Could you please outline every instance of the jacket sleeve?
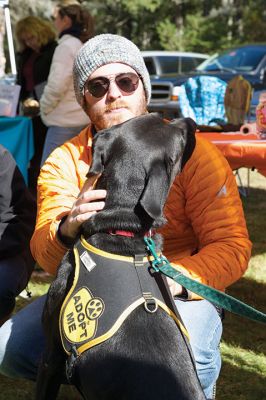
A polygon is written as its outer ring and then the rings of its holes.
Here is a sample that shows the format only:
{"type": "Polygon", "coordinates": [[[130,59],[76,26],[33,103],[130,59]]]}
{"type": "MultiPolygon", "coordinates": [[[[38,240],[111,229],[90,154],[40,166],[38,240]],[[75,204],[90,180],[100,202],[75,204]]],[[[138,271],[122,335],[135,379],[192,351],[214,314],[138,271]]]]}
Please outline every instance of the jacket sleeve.
{"type": "Polygon", "coordinates": [[[73,50],[70,45],[67,41],[59,44],[56,48],[54,53],[46,86],[45,86],[43,94],[40,100],[40,108],[41,114],[47,115],[53,110],[64,97],[70,85],[73,85],[72,78],[72,74],[73,64],[75,53],[75,46],[73,50]]]}
{"type": "Polygon", "coordinates": [[[67,249],[59,240],[56,234],[60,222],[63,216],[68,214],[82,187],[86,178],[86,174],[88,171],[88,158],[84,155],[87,152],[80,150],[83,154],[83,160],[80,156],[79,147],[77,143],[78,137],[75,138],[53,151],[42,168],[38,180],[38,203],[37,218],[35,230],[31,240],[31,248],[32,254],[35,259],[42,268],[49,273],[55,275],[61,260],[67,249]],[[77,173],[81,170],[81,176],[77,173]]]}
{"type": "Polygon", "coordinates": [[[218,149],[212,144],[204,140],[197,144],[192,156],[179,177],[179,189],[182,193],[186,217],[192,226],[195,235],[197,250],[196,254],[180,258],[171,256],[171,262],[187,270],[194,279],[211,286],[219,290],[223,290],[241,277],[247,268],[251,252],[251,243],[249,239],[241,201],[234,176],[228,163],[218,149]]]}
{"type": "Polygon", "coordinates": [[[0,259],[6,258],[23,252],[27,249],[29,249],[29,242],[34,229],[36,214],[36,204],[25,183],[22,175],[17,166],[15,161],[10,153],[0,145],[0,185],[1,189],[0,198],[0,259]]]}

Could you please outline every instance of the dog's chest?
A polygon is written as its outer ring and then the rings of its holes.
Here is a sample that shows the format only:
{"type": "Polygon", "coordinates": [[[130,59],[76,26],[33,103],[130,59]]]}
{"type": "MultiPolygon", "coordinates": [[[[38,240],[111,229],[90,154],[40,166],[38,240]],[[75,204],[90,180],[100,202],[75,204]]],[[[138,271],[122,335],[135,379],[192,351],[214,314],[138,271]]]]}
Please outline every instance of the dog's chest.
{"type": "Polygon", "coordinates": [[[73,284],[63,304],[60,314],[60,331],[63,347],[69,355],[74,349],[78,354],[106,340],[116,332],[130,313],[140,305],[149,306],[151,311],[158,306],[163,308],[171,315],[172,311],[166,306],[160,290],[155,280],[149,259],[145,257],[127,257],[110,254],[94,248],[81,238],[74,247],[75,263],[75,275],[73,284]]]}

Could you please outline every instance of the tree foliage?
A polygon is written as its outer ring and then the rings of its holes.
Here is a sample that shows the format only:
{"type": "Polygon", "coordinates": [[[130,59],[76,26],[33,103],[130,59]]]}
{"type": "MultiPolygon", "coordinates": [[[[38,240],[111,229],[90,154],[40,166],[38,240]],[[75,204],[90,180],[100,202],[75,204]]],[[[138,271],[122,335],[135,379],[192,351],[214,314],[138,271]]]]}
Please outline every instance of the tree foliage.
{"type": "Polygon", "coordinates": [[[131,39],[142,49],[156,49],[194,51],[213,53],[232,46],[252,42],[266,42],[266,13],[265,0],[159,0],[107,0],[99,6],[99,1],[91,2],[87,0],[86,2],[96,18],[97,32],[109,32],[122,34],[131,39]]]}
{"type": "MultiPolygon", "coordinates": [[[[83,0],[83,4],[88,7],[95,19],[96,33],[115,33],[123,35],[134,41],[142,50],[153,49],[196,51],[207,53],[212,53],[241,44],[255,42],[266,42],[266,13],[265,0],[152,0],[83,0]]],[[[31,14],[40,16],[49,19],[56,0],[10,0],[10,8],[13,28],[17,20],[31,14]]]]}

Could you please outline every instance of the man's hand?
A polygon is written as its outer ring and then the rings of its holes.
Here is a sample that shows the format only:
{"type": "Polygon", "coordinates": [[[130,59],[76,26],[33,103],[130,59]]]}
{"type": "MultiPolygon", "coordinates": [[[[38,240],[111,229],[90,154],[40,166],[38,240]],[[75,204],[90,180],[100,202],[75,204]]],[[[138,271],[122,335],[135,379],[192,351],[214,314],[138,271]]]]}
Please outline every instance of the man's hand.
{"type": "Polygon", "coordinates": [[[85,183],[77,199],[74,203],[70,212],[65,220],[60,227],[60,231],[62,235],[71,239],[75,238],[79,231],[80,226],[89,218],[98,211],[102,210],[105,204],[104,200],[106,197],[106,190],[95,190],[93,189],[95,181],[98,177],[92,179],[88,179],[85,183]]]}
{"type": "Polygon", "coordinates": [[[167,282],[169,287],[169,289],[173,297],[176,296],[180,295],[182,292],[182,286],[176,282],[172,279],[168,277],[166,277],[167,282]]]}

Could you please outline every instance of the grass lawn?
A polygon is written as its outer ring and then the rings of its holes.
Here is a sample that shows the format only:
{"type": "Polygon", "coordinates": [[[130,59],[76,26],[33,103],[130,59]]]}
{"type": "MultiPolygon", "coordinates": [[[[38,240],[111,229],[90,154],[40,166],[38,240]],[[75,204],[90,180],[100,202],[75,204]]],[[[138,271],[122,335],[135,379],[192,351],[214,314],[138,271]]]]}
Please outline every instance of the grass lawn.
{"type": "MultiPolygon", "coordinates": [[[[234,315],[227,312],[224,322],[224,333],[221,346],[223,365],[217,387],[217,400],[266,400],[266,331],[265,326],[234,315]]],[[[250,261],[249,268],[243,278],[229,288],[228,294],[238,298],[254,307],[266,313],[266,209],[266,179],[255,172],[250,172],[250,189],[247,197],[243,197],[243,203],[250,236],[253,243],[252,257],[250,261]]],[[[34,384],[28,381],[11,379],[0,376],[0,400],[33,400],[34,384]]],[[[58,397],[59,400],[80,400],[81,398],[73,387],[63,386],[58,397]]],[[[48,284],[43,283],[44,279],[40,281],[35,276],[29,285],[34,298],[47,290],[48,284]]],[[[245,185],[247,170],[243,169],[240,173],[245,185]]],[[[19,297],[17,307],[22,307],[27,301],[19,297]]]]}
{"type": "MultiPolygon", "coordinates": [[[[266,331],[265,325],[248,320],[226,312],[226,317],[224,323],[224,329],[223,340],[221,345],[222,353],[223,365],[219,381],[217,387],[217,400],[262,400],[266,399],[266,331]]],[[[250,189],[247,197],[242,198],[250,237],[253,244],[252,257],[249,264],[249,268],[243,278],[229,288],[228,294],[238,298],[256,308],[266,313],[266,178],[251,170],[250,175],[250,189]]],[[[247,169],[241,170],[241,176],[244,182],[246,177],[247,169]]]]}

